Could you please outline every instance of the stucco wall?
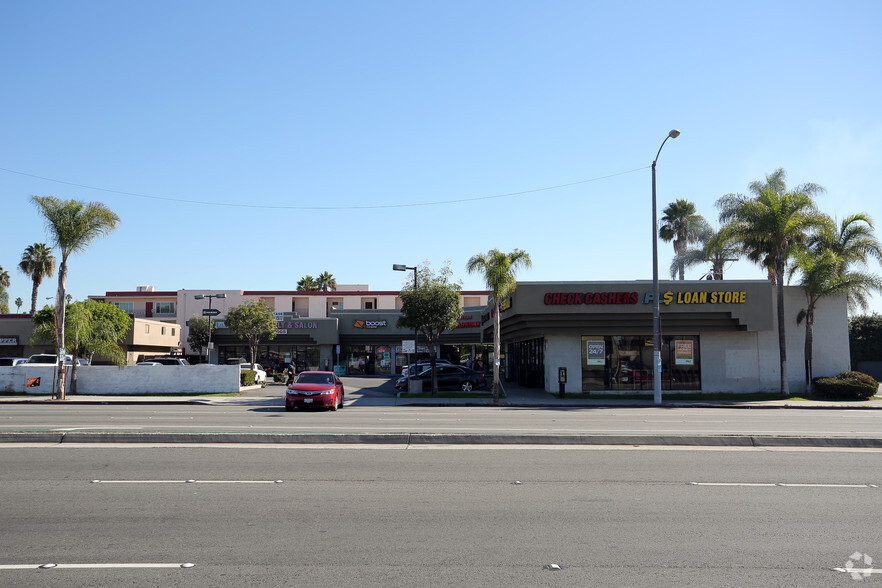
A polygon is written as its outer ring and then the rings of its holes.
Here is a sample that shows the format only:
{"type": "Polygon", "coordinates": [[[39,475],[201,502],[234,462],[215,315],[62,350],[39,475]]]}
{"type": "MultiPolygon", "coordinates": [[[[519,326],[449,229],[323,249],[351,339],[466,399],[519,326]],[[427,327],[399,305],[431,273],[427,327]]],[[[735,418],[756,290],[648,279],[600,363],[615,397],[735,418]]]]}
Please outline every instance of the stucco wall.
{"type": "MultiPolygon", "coordinates": [[[[121,368],[113,366],[82,366],[78,368],[77,384],[78,394],[93,395],[164,394],[175,393],[190,394],[239,392],[239,365],[196,365],[192,366],[128,366],[121,368]]],[[[52,394],[53,367],[17,367],[0,367],[0,392],[28,393],[42,395],[52,394]],[[26,378],[41,377],[41,387],[25,388],[26,378]]]]}

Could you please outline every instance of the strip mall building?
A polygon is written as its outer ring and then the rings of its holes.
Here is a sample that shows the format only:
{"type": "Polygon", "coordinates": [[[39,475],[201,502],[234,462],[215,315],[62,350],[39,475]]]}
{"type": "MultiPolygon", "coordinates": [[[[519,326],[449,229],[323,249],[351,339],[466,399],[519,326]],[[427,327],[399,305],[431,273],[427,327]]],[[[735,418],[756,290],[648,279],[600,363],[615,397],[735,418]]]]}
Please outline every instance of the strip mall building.
{"type": "MultiPolygon", "coordinates": [[[[566,368],[566,392],[606,392],[652,390],[652,283],[648,281],[626,282],[519,282],[513,296],[502,306],[500,334],[505,350],[505,377],[520,384],[558,392],[560,368],[566,368]]],[[[780,390],[780,364],[775,289],[768,281],[665,281],[660,284],[662,347],[662,389],[706,392],[755,392],[780,390]]],[[[850,361],[846,302],[844,296],[822,300],[815,309],[813,371],[815,377],[834,375],[849,369],[850,361]]],[[[787,285],[785,292],[787,376],[792,393],[805,390],[805,323],[798,324],[797,317],[806,304],[803,288],[787,285]]],[[[483,314],[484,341],[492,341],[492,312],[483,314]]]]}

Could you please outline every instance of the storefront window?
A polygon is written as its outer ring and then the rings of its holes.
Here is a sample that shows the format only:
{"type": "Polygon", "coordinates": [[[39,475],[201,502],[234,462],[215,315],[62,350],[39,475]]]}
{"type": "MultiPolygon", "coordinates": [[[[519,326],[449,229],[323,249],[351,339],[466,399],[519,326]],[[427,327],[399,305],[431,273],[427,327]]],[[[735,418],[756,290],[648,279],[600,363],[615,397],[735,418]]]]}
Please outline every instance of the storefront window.
{"type": "Polygon", "coordinates": [[[544,351],[544,338],[538,338],[507,345],[506,357],[507,365],[507,377],[511,380],[515,380],[520,386],[533,387],[543,387],[545,382],[544,351]]]}
{"type": "MultiPolygon", "coordinates": [[[[583,391],[619,390],[651,391],[653,387],[653,338],[644,336],[587,336],[582,338],[582,353],[583,391]]],[[[697,390],[701,389],[700,367],[699,336],[662,336],[662,390],[697,390]]]]}

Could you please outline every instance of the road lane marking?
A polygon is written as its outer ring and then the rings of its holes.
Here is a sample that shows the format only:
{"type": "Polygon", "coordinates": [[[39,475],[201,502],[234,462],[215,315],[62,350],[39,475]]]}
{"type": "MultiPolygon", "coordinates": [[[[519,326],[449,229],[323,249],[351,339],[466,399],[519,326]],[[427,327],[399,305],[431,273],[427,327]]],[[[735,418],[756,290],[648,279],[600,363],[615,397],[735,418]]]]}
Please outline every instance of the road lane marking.
{"type": "Polygon", "coordinates": [[[123,568],[186,568],[195,567],[195,564],[181,563],[110,563],[70,564],[61,563],[57,564],[36,564],[0,565],[0,570],[48,569],[59,569],[63,568],[76,569],[100,569],[123,568]]]}
{"type": "Polygon", "coordinates": [[[689,485],[698,486],[737,487],[795,487],[818,488],[878,488],[877,484],[846,484],[812,483],[748,483],[726,482],[690,482],[689,485]]]}
{"type": "Polygon", "coordinates": [[[284,482],[281,480],[198,480],[192,479],[190,480],[91,480],[90,482],[94,484],[196,484],[194,483],[203,484],[279,484],[284,482]]]}

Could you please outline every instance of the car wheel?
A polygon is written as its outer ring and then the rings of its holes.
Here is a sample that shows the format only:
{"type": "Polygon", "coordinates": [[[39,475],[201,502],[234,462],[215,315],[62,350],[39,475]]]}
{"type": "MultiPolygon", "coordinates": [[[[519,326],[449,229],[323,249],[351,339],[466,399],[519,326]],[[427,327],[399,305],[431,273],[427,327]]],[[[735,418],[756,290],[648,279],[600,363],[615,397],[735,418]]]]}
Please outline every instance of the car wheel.
{"type": "Polygon", "coordinates": [[[341,395],[339,400],[340,400],[339,404],[339,408],[343,408],[344,406],[344,397],[345,396],[341,395]]]}
{"type": "Polygon", "coordinates": [[[331,412],[332,411],[336,411],[337,409],[337,402],[338,398],[336,394],[335,393],[334,400],[334,401],[330,407],[331,412]]]}
{"type": "Polygon", "coordinates": [[[285,410],[289,412],[293,411],[294,410],[294,406],[285,404],[285,410]]]}
{"type": "Polygon", "coordinates": [[[467,380],[468,381],[464,381],[461,385],[461,388],[463,392],[470,392],[473,390],[473,386],[472,382],[467,380]]]}

